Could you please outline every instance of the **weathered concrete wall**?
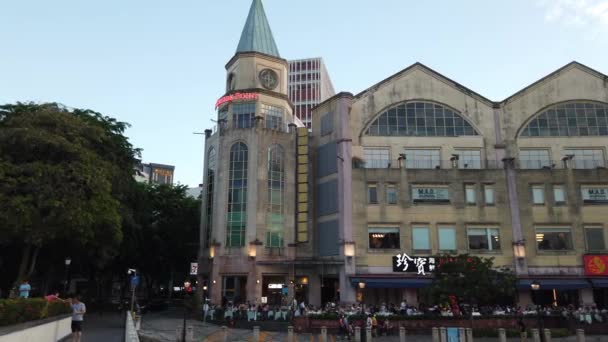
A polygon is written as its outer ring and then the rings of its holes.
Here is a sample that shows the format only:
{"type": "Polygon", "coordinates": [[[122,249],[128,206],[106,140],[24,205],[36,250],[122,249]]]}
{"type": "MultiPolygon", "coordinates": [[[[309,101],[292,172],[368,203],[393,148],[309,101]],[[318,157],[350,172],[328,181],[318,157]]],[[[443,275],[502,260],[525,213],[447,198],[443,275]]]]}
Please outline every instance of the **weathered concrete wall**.
{"type": "Polygon", "coordinates": [[[24,323],[10,327],[3,327],[0,331],[0,342],[13,342],[17,341],[22,342],[54,342],[62,339],[71,334],[71,316],[65,317],[50,318],[40,321],[24,323]]]}

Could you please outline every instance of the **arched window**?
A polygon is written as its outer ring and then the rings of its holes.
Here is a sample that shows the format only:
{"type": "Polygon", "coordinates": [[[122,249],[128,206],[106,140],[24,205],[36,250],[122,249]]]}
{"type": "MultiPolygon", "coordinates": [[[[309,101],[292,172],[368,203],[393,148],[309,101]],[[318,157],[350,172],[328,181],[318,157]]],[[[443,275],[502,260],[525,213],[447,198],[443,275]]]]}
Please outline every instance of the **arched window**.
{"type": "Polygon", "coordinates": [[[214,186],[216,163],[216,153],[215,148],[212,147],[209,151],[207,157],[207,173],[206,182],[207,186],[206,201],[206,230],[205,247],[209,247],[209,245],[212,233],[212,228],[213,202],[214,186]]]}
{"type": "Polygon", "coordinates": [[[269,247],[283,247],[284,215],[283,211],[284,205],[284,186],[285,180],[284,157],[284,149],[279,145],[274,145],[268,148],[268,204],[266,236],[266,245],[269,247]]]}
{"type": "Polygon", "coordinates": [[[553,137],[576,136],[608,136],[608,105],[600,103],[588,102],[569,102],[555,105],[538,114],[531,120],[521,132],[520,136],[527,137],[553,137]]]}
{"type": "Polygon", "coordinates": [[[230,154],[229,179],[228,199],[226,247],[241,247],[245,245],[245,239],[247,215],[246,216],[247,204],[247,181],[248,159],[248,149],[246,145],[240,142],[235,144],[231,147],[230,154]]]}
{"type": "Polygon", "coordinates": [[[441,137],[474,136],[479,135],[472,125],[457,112],[444,106],[429,102],[417,101],[415,102],[410,102],[394,106],[381,113],[366,131],[366,135],[373,136],[418,136],[441,137]]]}

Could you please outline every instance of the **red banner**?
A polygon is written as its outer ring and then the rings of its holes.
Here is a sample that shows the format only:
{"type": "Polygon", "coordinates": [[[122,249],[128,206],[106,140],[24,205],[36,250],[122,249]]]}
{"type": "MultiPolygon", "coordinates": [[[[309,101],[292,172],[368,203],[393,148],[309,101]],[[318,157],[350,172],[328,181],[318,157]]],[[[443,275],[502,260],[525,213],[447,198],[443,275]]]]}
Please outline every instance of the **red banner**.
{"type": "Polygon", "coordinates": [[[584,255],[584,266],[585,274],[591,276],[604,276],[608,275],[608,255],[584,255]]]}

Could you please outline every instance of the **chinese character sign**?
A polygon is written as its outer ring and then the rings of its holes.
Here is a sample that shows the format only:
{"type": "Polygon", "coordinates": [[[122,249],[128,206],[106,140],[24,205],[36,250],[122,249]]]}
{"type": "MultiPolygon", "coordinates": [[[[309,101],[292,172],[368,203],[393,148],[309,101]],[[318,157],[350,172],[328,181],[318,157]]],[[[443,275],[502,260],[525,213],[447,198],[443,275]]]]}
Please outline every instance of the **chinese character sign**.
{"type": "Polygon", "coordinates": [[[436,266],[436,259],[433,257],[411,257],[405,253],[400,253],[393,257],[393,272],[408,273],[415,273],[419,275],[426,275],[426,274],[434,271],[436,266]]]}

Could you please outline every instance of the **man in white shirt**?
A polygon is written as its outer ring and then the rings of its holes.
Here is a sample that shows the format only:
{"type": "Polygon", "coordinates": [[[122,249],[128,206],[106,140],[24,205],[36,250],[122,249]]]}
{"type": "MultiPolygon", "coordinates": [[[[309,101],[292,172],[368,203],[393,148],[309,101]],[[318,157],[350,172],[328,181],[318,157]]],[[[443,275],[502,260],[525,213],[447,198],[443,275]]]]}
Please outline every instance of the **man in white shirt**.
{"type": "Polygon", "coordinates": [[[72,331],[72,342],[81,342],[82,329],[83,317],[86,312],[86,307],[84,303],[80,301],[80,295],[75,295],[71,301],[72,310],[73,310],[71,327],[72,331]]]}

